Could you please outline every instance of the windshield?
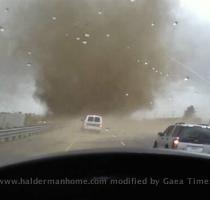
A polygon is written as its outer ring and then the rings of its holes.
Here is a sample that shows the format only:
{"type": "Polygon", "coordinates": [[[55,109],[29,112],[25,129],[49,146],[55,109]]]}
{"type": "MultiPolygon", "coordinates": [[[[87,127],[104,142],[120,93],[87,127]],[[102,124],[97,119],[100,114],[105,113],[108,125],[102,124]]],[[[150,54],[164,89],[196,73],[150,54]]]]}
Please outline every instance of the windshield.
{"type": "MultiPolygon", "coordinates": [[[[158,133],[164,133],[170,138],[176,123],[204,124],[209,125],[210,119],[209,99],[210,67],[210,0],[201,1],[197,0],[97,0],[0,0],[0,130],[0,164],[37,156],[60,152],[70,152],[76,150],[111,148],[137,148],[150,149],[154,147],[169,148],[173,145],[163,137],[159,138],[158,133]]],[[[204,130],[191,128],[193,133],[202,132],[202,142],[205,143],[210,134],[204,130]]]]}

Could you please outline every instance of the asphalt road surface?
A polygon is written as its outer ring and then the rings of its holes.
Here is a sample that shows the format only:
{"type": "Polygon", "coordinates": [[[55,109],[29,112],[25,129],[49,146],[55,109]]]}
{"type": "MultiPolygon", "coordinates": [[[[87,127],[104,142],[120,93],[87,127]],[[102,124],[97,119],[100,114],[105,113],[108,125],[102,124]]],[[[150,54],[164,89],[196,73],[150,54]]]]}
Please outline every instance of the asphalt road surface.
{"type": "Polygon", "coordinates": [[[64,119],[56,120],[55,123],[56,124],[54,129],[44,133],[25,138],[25,139],[8,142],[0,143],[0,165],[2,165],[32,158],[35,158],[44,155],[60,152],[66,152],[75,150],[104,148],[121,147],[128,148],[126,147],[148,148],[152,148],[153,143],[156,136],[157,132],[163,129],[163,127],[156,124],[145,123],[145,122],[128,119],[116,119],[111,117],[107,117],[104,121],[104,127],[101,133],[89,132],[82,132],[80,128],[81,128],[82,123],[79,118],[75,119],[64,119]]]}

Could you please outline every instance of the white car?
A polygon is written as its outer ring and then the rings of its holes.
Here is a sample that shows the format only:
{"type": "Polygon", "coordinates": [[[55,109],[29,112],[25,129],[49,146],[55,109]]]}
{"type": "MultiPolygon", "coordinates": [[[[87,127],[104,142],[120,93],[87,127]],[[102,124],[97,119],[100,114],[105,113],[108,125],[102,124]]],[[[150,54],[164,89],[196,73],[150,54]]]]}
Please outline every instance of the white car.
{"type": "Polygon", "coordinates": [[[157,139],[154,143],[154,148],[167,148],[171,149],[180,150],[191,152],[202,153],[206,153],[210,154],[210,128],[208,125],[192,124],[179,123],[174,125],[167,128],[163,133],[159,133],[157,139]]]}
{"type": "Polygon", "coordinates": [[[82,126],[82,130],[87,130],[100,132],[102,130],[103,124],[102,117],[98,115],[87,115],[85,118],[85,119],[82,126]]]}

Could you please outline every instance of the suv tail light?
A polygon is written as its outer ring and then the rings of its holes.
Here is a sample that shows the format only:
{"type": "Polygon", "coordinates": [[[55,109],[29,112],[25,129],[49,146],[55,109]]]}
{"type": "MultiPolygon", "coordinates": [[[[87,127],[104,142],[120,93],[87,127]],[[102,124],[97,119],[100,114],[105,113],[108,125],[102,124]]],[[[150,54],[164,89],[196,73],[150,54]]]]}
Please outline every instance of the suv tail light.
{"type": "Polygon", "coordinates": [[[172,145],[172,149],[176,149],[178,147],[179,141],[179,137],[178,137],[174,139],[172,145]]]}

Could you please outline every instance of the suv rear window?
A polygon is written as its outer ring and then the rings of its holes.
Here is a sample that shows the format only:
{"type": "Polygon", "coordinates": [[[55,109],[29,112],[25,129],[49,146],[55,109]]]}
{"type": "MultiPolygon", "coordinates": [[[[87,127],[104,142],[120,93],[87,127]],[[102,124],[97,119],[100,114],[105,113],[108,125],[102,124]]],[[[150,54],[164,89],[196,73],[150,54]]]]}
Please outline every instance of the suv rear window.
{"type": "Polygon", "coordinates": [[[210,129],[206,128],[196,127],[185,127],[180,134],[180,141],[182,142],[191,143],[206,144],[210,144],[210,129]]]}

